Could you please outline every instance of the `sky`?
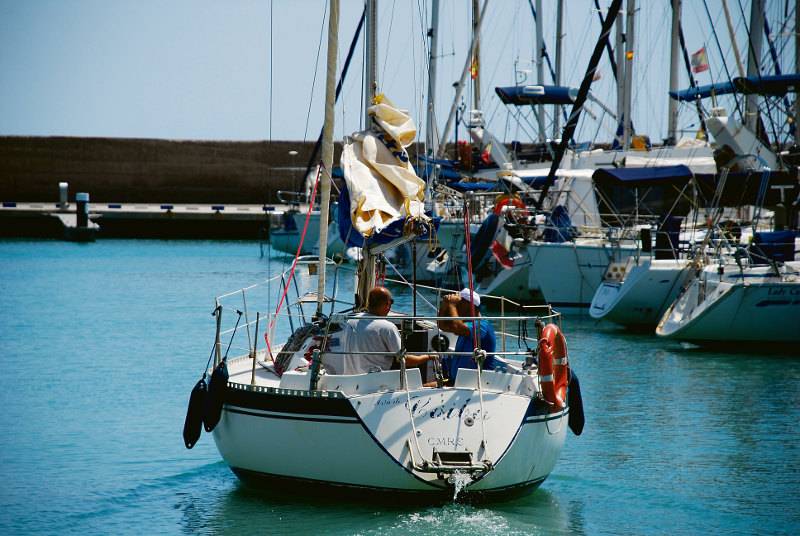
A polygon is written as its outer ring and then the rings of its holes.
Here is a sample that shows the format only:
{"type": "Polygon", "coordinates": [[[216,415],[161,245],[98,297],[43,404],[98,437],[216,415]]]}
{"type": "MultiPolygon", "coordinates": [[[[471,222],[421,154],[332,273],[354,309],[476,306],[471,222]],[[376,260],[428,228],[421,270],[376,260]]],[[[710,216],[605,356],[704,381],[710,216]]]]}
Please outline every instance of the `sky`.
{"type": "MultiPolygon", "coordinates": [[[[242,140],[315,140],[322,124],[327,30],[326,0],[29,0],[0,0],[0,135],[132,137],[136,138],[242,140]]],[[[520,111],[507,109],[494,94],[494,87],[536,82],[533,56],[535,28],[528,0],[490,0],[481,36],[481,102],[489,127],[500,139],[530,141],[534,129],[531,117],[515,120],[520,111]]],[[[410,111],[424,137],[430,0],[379,0],[378,47],[379,88],[397,105],[410,111]]],[[[657,141],[666,136],[670,24],[670,0],[639,0],[636,14],[633,114],[635,129],[657,141]]],[[[441,130],[454,97],[453,83],[458,79],[469,47],[471,16],[470,0],[441,0],[439,34],[436,121],[441,130]]],[[[723,52],[719,53],[702,0],[684,0],[684,28],[689,54],[706,46],[711,69],[696,76],[701,85],[724,78],[723,56],[733,70],[733,55],[719,0],[707,0],[723,52]]],[[[578,88],[601,27],[593,0],[565,0],[563,83],[578,88]]],[[[363,39],[358,45],[336,114],[335,137],[340,138],[361,128],[363,39]]],[[[794,1],[767,0],[767,10],[785,72],[794,72],[794,1]],[[789,22],[783,33],[779,32],[787,10],[789,22]]],[[[589,105],[590,115],[581,123],[576,140],[611,140],[616,126],[597,106],[589,105]]],[[[341,67],[363,7],[362,0],[341,0],[339,62],[341,67]]],[[[592,92],[612,109],[616,104],[612,72],[604,55],[592,92]]],[[[749,0],[729,0],[739,45],[745,55],[749,0]]],[[[546,44],[552,57],[555,50],[555,0],[544,0],[542,18],[546,44]]],[[[691,134],[697,127],[694,109],[683,106],[679,125],[691,134]]],[[[688,86],[687,76],[681,64],[682,87],[688,86]]],[[[471,89],[463,94],[470,108],[471,89]]],[[[600,0],[603,9],[611,0],[600,0]]]]}

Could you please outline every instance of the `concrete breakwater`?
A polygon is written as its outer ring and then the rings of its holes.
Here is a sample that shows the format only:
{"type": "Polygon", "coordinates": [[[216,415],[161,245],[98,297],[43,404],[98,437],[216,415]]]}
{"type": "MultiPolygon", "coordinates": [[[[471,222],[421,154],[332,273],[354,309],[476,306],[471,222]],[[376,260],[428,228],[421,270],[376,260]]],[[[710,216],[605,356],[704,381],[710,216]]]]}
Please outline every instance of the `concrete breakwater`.
{"type": "MultiPolygon", "coordinates": [[[[81,191],[90,193],[93,202],[146,203],[224,203],[247,204],[277,203],[277,190],[293,190],[303,185],[305,167],[314,146],[313,142],[288,141],[207,141],[107,138],[0,136],[0,201],[35,201],[46,202],[58,200],[58,181],[68,181],[71,194],[81,191]]],[[[338,161],[341,146],[337,144],[335,157],[338,161]]]]}

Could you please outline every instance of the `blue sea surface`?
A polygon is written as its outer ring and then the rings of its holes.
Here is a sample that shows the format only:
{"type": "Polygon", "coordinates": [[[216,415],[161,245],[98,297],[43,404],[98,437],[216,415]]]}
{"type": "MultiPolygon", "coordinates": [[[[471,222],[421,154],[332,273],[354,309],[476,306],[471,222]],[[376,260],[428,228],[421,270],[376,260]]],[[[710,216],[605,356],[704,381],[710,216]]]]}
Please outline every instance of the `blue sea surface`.
{"type": "MultiPolygon", "coordinates": [[[[489,504],[406,505],[251,488],[238,480],[221,459],[210,436],[205,434],[193,450],[185,450],[181,435],[189,393],[204,368],[214,338],[213,296],[258,282],[288,266],[285,257],[266,262],[253,242],[104,240],[91,244],[11,240],[0,243],[0,534],[150,534],[154,533],[389,534],[798,534],[800,528],[800,355],[703,350],[575,317],[564,319],[572,364],[580,377],[588,423],[582,437],[569,436],[556,469],[539,489],[519,499],[489,504]]],[[[397,301],[408,303],[411,297],[396,289],[397,301]]],[[[273,287],[269,297],[273,310],[279,289],[273,287]]],[[[308,462],[314,464],[314,449],[309,445],[308,462]]]]}

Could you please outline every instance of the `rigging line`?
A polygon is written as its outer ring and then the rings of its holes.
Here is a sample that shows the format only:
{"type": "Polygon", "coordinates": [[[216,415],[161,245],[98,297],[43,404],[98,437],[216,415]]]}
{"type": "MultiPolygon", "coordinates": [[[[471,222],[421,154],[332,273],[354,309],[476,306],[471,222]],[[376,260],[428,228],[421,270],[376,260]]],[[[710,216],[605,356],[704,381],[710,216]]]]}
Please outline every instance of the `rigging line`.
{"type": "MultiPolygon", "coordinates": [[[[384,256],[384,261],[393,269],[396,274],[400,279],[400,283],[406,284],[409,288],[413,288],[413,285],[403,276],[399,270],[389,259],[384,256]]],[[[417,295],[427,304],[435,310],[439,309],[429,301],[417,290],[417,295]]],[[[395,280],[387,279],[388,281],[399,282],[395,280]]]]}
{"type": "MultiPolygon", "coordinates": [[[[717,33],[707,4],[707,0],[703,0],[703,4],[705,9],[706,14],[712,29],[712,33],[721,56],[723,66],[728,83],[732,83],[732,78],[725,58],[725,54],[723,53],[719,38],[717,33]]],[[[742,121],[744,122],[744,115],[740,107],[738,99],[734,99],[737,112],[742,121]]]]}
{"type": "MultiPolygon", "coordinates": [[[[679,22],[679,39],[682,50],[685,68],[689,77],[690,85],[691,88],[696,88],[697,84],[694,76],[692,72],[689,58],[681,22],[679,22]]],[[[702,110],[700,99],[698,97],[695,101],[696,109],[701,127],[704,133],[707,134],[707,130],[702,110]]]]}
{"type": "MultiPolygon", "coordinates": [[[[618,75],[616,62],[614,56],[614,52],[611,46],[610,42],[606,36],[605,43],[605,49],[607,53],[609,60],[612,72],[615,80],[617,80],[618,75]]],[[[601,29],[605,22],[603,18],[602,11],[599,4],[599,0],[594,0],[596,11],[601,24],[601,29]]]]}
{"type": "MultiPolygon", "coordinates": [[[[556,76],[547,48],[546,44],[543,38],[541,43],[542,49],[541,53],[546,61],[551,78],[554,84],[556,83],[556,76]]],[[[528,0],[530,8],[534,21],[538,20],[537,19],[537,14],[533,4],[533,0],[528,0]]],[[[558,106],[566,122],[568,118],[564,106],[560,105],[558,106]]],[[[538,50],[539,43],[537,43],[536,47],[538,50]]]]}
{"type": "Polygon", "coordinates": [[[387,46],[385,47],[386,51],[385,55],[384,60],[383,70],[381,74],[381,80],[385,80],[386,70],[389,60],[389,51],[390,47],[388,44],[390,42],[393,26],[395,7],[396,0],[393,0],[390,13],[388,33],[386,39],[387,46]]]}
{"type": "Polygon", "coordinates": [[[539,197],[535,203],[535,208],[540,209],[550,187],[555,182],[555,174],[567,149],[567,145],[575,131],[583,107],[586,101],[596,69],[603,51],[603,47],[611,30],[611,26],[621,7],[621,0],[612,0],[608,13],[584,76],[567,123],[564,128],[558,147],[545,183],[539,197]]]}
{"type": "MultiPolygon", "coordinates": [[[[335,102],[338,102],[350,65],[358,41],[365,21],[366,13],[366,6],[365,6],[356,29],[340,74],[335,93],[335,102]]],[[[324,124],[320,129],[320,132],[307,164],[305,172],[303,176],[307,177],[316,163],[321,148],[324,124]]],[[[344,114],[344,109],[341,110],[344,114]]],[[[344,125],[344,120],[341,124],[344,125]]]]}
{"type": "Polygon", "coordinates": [[[311,86],[308,109],[303,139],[303,141],[307,141],[309,124],[312,105],[314,98],[314,93],[319,63],[320,54],[323,41],[323,36],[327,14],[328,3],[326,1],[324,9],[323,17],[320,29],[320,34],[316,56],[314,73],[311,86]]]}

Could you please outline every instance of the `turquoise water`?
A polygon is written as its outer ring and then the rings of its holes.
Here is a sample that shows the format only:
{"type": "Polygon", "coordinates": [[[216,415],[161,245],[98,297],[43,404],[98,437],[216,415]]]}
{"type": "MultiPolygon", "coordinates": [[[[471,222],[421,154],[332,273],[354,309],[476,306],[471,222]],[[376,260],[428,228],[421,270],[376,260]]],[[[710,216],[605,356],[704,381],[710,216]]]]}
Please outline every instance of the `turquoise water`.
{"type": "Polygon", "coordinates": [[[204,435],[192,451],[184,449],[181,433],[188,395],[207,358],[213,338],[213,296],[267,278],[267,265],[254,242],[106,241],[83,245],[49,241],[0,241],[0,429],[0,534],[242,533],[293,534],[651,534],[742,533],[797,534],[800,530],[800,352],[796,355],[759,355],[704,351],[572,317],[564,321],[572,362],[580,376],[588,422],[582,437],[569,436],[556,470],[538,490],[520,499],[498,504],[398,505],[288,495],[279,490],[252,489],[239,482],[222,461],[209,435],[204,435]]]}

